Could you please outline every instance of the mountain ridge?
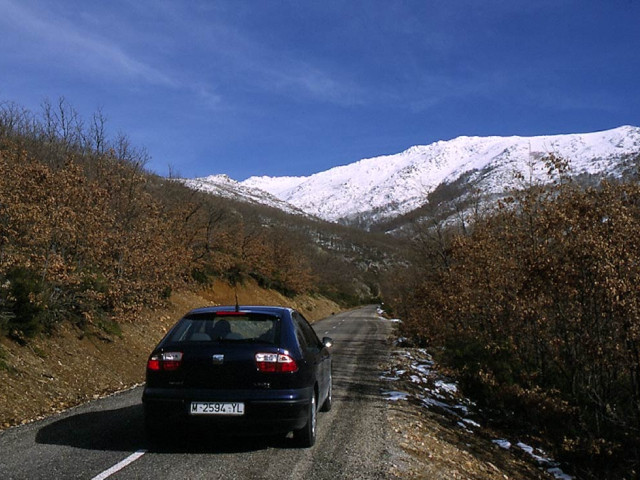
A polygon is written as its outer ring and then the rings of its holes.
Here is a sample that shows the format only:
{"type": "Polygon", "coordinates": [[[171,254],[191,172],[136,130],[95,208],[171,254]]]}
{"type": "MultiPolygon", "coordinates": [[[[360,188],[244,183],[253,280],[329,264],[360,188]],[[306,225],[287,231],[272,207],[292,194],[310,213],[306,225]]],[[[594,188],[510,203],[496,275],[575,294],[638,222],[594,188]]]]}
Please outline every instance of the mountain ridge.
{"type": "MultiPolygon", "coordinates": [[[[523,137],[519,136],[501,137],[460,136],[451,140],[442,140],[426,145],[415,145],[399,153],[368,158],[303,177],[251,177],[238,183],[225,176],[218,176],[218,195],[233,190],[236,196],[247,195],[248,201],[267,202],[272,206],[294,213],[304,212],[328,221],[350,224],[358,223],[367,226],[405,214],[424,205],[429,194],[441,185],[453,183],[463,177],[485,194],[496,195],[504,192],[505,188],[518,188],[518,179],[542,182],[549,181],[547,170],[540,160],[551,153],[569,161],[573,174],[608,175],[621,176],[625,167],[623,159],[640,154],[640,127],[626,125],[612,129],[588,133],[523,137]]],[[[193,188],[203,187],[203,179],[183,180],[193,188]]],[[[215,176],[206,177],[210,183],[215,176]]],[[[214,194],[216,188],[208,188],[214,194]]]]}

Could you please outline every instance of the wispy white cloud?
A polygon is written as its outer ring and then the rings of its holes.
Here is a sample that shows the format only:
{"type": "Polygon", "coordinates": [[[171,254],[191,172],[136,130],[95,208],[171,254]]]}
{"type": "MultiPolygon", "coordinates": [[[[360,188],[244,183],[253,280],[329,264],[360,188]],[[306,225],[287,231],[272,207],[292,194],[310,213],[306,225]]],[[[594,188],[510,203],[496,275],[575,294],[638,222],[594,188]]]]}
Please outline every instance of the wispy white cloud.
{"type": "Polygon", "coordinates": [[[203,105],[210,109],[214,110],[218,109],[222,106],[223,102],[223,97],[215,92],[211,87],[211,86],[205,83],[191,83],[188,88],[195,93],[200,99],[203,105]]]}
{"type": "MultiPolygon", "coordinates": [[[[119,31],[102,26],[95,28],[99,21],[96,15],[86,13],[73,19],[45,2],[21,2],[17,0],[0,0],[0,26],[17,37],[24,59],[36,58],[56,69],[63,70],[69,75],[98,75],[111,81],[124,82],[131,86],[142,88],[146,85],[158,86],[187,92],[198,97],[201,105],[209,109],[230,108],[231,99],[225,97],[218,85],[224,84],[268,94],[278,94],[300,99],[347,105],[362,102],[362,93],[355,84],[340,80],[327,71],[268,46],[241,28],[216,21],[216,17],[200,18],[196,8],[187,8],[170,3],[148,4],[150,15],[176,28],[175,38],[168,40],[180,54],[193,55],[196,51],[201,57],[201,63],[190,62],[187,70],[180,69],[168,61],[156,60],[163,56],[153,51],[156,43],[143,44],[147,40],[141,32],[139,39],[117,37],[119,31]]],[[[118,25],[123,30],[127,25],[118,25]]]]}
{"type": "Polygon", "coordinates": [[[112,40],[101,37],[78,26],[44,8],[28,8],[24,4],[11,0],[0,0],[1,17],[0,22],[5,24],[5,29],[16,31],[24,37],[23,48],[32,48],[31,55],[44,55],[61,67],[83,72],[97,72],[101,74],[107,73],[114,77],[124,78],[129,81],[133,79],[145,83],[170,87],[178,87],[178,80],[146,63],[135,58],[112,40]]]}
{"type": "Polygon", "coordinates": [[[336,75],[303,62],[288,60],[274,65],[254,64],[247,67],[260,75],[254,77],[262,88],[288,95],[295,95],[301,98],[346,106],[361,105],[366,103],[364,88],[356,83],[347,80],[341,79],[336,75]]]}
{"type": "Polygon", "coordinates": [[[234,108],[231,104],[237,100],[233,91],[243,90],[265,95],[275,94],[299,101],[321,102],[346,106],[366,104],[366,89],[355,81],[314,63],[310,58],[299,58],[296,54],[273,46],[229,18],[234,9],[215,8],[213,12],[205,3],[186,6],[169,2],[144,2],[126,7],[137,16],[148,15],[147,19],[163,23],[174,35],[163,41],[175,50],[165,57],[158,48],[154,30],[142,25],[131,25],[126,13],[101,20],[98,13],[89,8],[83,13],[74,16],[41,1],[0,0],[0,26],[17,37],[23,59],[38,58],[41,63],[63,71],[68,75],[96,75],[114,82],[124,82],[133,87],[158,86],[186,92],[197,97],[202,105],[209,109],[234,108]],[[196,56],[200,61],[181,62],[180,55],[196,56]],[[124,21],[111,29],[106,22],[124,21]],[[119,35],[125,29],[128,35],[119,35]]]}
{"type": "Polygon", "coordinates": [[[351,105],[363,103],[365,91],[358,83],[326,65],[321,65],[310,56],[303,56],[291,46],[276,45],[262,35],[246,28],[241,19],[228,12],[221,10],[207,16],[197,17],[198,11],[187,8],[172,12],[176,28],[185,35],[180,42],[184,46],[188,44],[196,47],[202,63],[208,66],[202,68],[200,75],[201,80],[207,77],[213,82],[260,94],[285,96],[293,100],[320,102],[342,105],[351,105]]]}
{"type": "Polygon", "coordinates": [[[176,91],[183,91],[196,97],[200,105],[210,110],[220,109],[223,104],[223,97],[216,92],[215,86],[201,78],[196,78],[192,75],[186,75],[180,70],[174,70],[170,64],[156,66],[153,62],[140,59],[140,55],[132,52],[149,51],[144,38],[138,38],[135,43],[117,37],[118,31],[107,24],[107,28],[95,28],[101,21],[97,16],[87,13],[81,16],[87,22],[76,22],[49,9],[47,3],[31,3],[12,0],[0,0],[0,26],[4,25],[5,32],[12,31],[18,38],[17,42],[24,51],[18,52],[25,61],[33,61],[34,58],[54,69],[64,70],[67,75],[85,76],[93,74],[113,82],[126,83],[127,87],[142,88],[149,86],[163,87],[176,91]]]}

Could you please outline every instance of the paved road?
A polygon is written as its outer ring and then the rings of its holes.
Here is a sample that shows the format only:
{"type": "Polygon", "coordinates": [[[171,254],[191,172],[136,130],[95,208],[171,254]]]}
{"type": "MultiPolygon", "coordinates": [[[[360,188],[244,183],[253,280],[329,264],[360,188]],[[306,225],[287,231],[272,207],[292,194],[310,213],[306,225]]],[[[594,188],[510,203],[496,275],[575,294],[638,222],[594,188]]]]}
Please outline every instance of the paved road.
{"type": "Polygon", "coordinates": [[[390,323],[377,318],[374,307],[366,307],[333,316],[316,323],[314,327],[320,337],[327,335],[334,339],[334,403],[332,411],[319,414],[317,443],[312,449],[296,449],[290,439],[250,438],[216,438],[205,432],[176,432],[174,442],[157,449],[150,447],[144,436],[142,425],[141,387],[76,408],[45,420],[0,433],[0,479],[103,479],[178,478],[209,479],[382,479],[387,477],[389,454],[386,445],[385,403],[380,396],[379,364],[388,351],[386,341],[391,329],[390,323]]]}

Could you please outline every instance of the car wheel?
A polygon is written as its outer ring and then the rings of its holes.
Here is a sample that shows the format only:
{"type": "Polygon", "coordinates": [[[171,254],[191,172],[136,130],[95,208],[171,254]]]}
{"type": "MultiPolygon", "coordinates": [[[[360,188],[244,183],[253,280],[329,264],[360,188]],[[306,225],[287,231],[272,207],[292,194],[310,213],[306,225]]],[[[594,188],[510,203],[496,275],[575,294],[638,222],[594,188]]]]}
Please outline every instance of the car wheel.
{"type": "Polygon", "coordinates": [[[316,437],[317,415],[316,395],[314,393],[309,404],[307,422],[304,427],[298,430],[294,431],[294,438],[296,442],[300,447],[307,448],[313,446],[315,443],[316,437]]]}
{"type": "Polygon", "coordinates": [[[327,396],[320,410],[323,412],[328,412],[331,410],[332,406],[332,376],[330,376],[329,379],[329,384],[328,389],[327,396]]]}

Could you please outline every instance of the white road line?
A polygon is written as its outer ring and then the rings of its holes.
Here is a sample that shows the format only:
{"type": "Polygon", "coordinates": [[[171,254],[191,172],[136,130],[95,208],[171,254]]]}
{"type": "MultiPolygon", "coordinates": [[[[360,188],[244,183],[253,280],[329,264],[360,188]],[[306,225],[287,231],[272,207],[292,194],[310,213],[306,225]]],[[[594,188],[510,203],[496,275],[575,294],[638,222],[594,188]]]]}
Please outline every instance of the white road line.
{"type": "Polygon", "coordinates": [[[98,475],[92,478],[92,480],[103,480],[109,477],[115,473],[121,470],[138,459],[144,455],[148,451],[144,450],[139,450],[129,456],[117,464],[108,469],[104,471],[98,475]]]}

